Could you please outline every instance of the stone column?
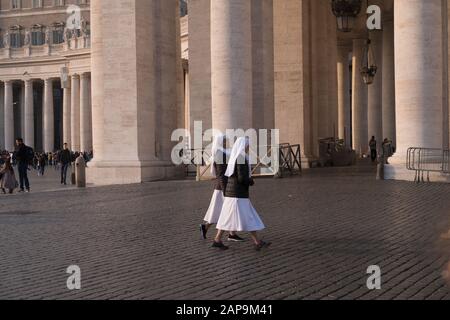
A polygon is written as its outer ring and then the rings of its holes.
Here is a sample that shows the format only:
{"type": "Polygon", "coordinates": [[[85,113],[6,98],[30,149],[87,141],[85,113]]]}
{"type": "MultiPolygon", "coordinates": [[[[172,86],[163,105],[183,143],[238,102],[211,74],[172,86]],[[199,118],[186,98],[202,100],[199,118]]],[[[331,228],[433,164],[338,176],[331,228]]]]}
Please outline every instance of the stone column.
{"type": "Polygon", "coordinates": [[[91,52],[92,84],[93,140],[94,161],[90,164],[87,174],[87,182],[97,184],[126,184],[165,179],[176,175],[176,170],[171,161],[171,152],[174,144],[171,140],[171,135],[177,124],[177,54],[176,19],[180,18],[176,11],[176,1],[158,0],[146,1],[136,0],[91,1],[91,15],[92,47],[91,52]],[[117,28],[117,21],[120,21],[121,33],[110,32],[117,28]]]}
{"type": "Polygon", "coordinates": [[[412,180],[415,174],[406,171],[405,166],[407,150],[411,147],[438,148],[443,148],[443,105],[444,97],[443,80],[443,33],[442,0],[394,0],[395,70],[396,102],[397,153],[391,161],[392,165],[386,172],[387,178],[403,179],[412,180]]]}
{"type": "MultiPolygon", "coordinates": [[[[177,128],[187,128],[183,125],[185,125],[186,114],[185,113],[185,103],[186,95],[185,97],[184,76],[184,70],[182,57],[181,38],[181,23],[180,19],[176,19],[176,37],[181,40],[176,42],[176,55],[177,59],[176,63],[177,73],[177,111],[176,109],[177,117],[177,128]]],[[[176,3],[175,14],[177,17],[180,13],[180,2],[178,1],[176,3]]]]}
{"type": "Polygon", "coordinates": [[[4,119],[5,113],[5,98],[4,94],[5,90],[3,81],[0,84],[0,150],[5,150],[5,141],[4,137],[5,131],[5,117],[4,119]]]}
{"type": "Polygon", "coordinates": [[[189,126],[192,140],[194,139],[193,130],[195,121],[202,121],[204,130],[212,129],[212,114],[211,63],[211,0],[196,0],[189,3],[188,25],[190,30],[196,30],[189,34],[189,115],[185,117],[189,120],[189,126]]]}
{"type": "Polygon", "coordinates": [[[21,83],[19,103],[17,127],[14,129],[18,132],[16,132],[16,136],[20,136],[22,139],[25,135],[25,84],[23,80],[21,83]]]}
{"type": "Polygon", "coordinates": [[[80,152],[88,152],[92,150],[92,133],[90,120],[91,116],[91,108],[89,94],[90,79],[88,73],[83,73],[80,78],[80,152]]]}
{"type": "Polygon", "coordinates": [[[442,0],[442,26],[443,30],[442,34],[443,48],[443,93],[443,123],[444,121],[443,130],[443,148],[449,149],[450,145],[450,120],[449,87],[449,74],[450,76],[449,68],[450,64],[449,63],[449,25],[450,27],[449,20],[449,0],[442,0]]]}
{"type": "Polygon", "coordinates": [[[3,83],[5,84],[4,95],[5,100],[4,107],[4,113],[5,143],[5,149],[11,152],[14,151],[14,121],[13,88],[13,81],[8,80],[3,83]]]}
{"type": "Polygon", "coordinates": [[[71,147],[71,98],[72,100],[71,93],[71,87],[67,87],[62,90],[64,90],[63,97],[63,143],[67,143],[70,149],[71,147]]]}
{"type": "Polygon", "coordinates": [[[383,139],[382,124],[382,72],[383,42],[383,31],[372,31],[370,33],[371,45],[376,64],[378,68],[373,84],[368,86],[368,135],[369,139],[374,135],[380,148],[383,139]]]}
{"type": "Polygon", "coordinates": [[[325,49],[328,54],[326,60],[328,64],[328,101],[327,106],[328,114],[328,130],[327,128],[328,137],[337,137],[338,133],[338,78],[337,71],[338,39],[336,19],[331,10],[327,1],[322,1],[321,3],[324,7],[322,10],[326,11],[327,23],[327,39],[328,47],[325,49]]]}
{"type": "Polygon", "coordinates": [[[252,127],[252,54],[251,1],[235,0],[216,0],[211,2],[211,32],[212,98],[212,118],[213,128],[223,131],[230,129],[247,129],[252,127]]]}
{"type": "Polygon", "coordinates": [[[44,148],[44,152],[54,152],[54,113],[53,90],[53,79],[44,79],[44,95],[43,118],[43,126],[44,148]]]}
{"type": "Polygon", "coordinates": [[[393,17],[385,21],[383,27],[383,53],[382,76],[382,101],[383,109],[382,107],[383,127],[383,139],[387,138],[393,141],[393,145],[396,146],[396,130],[395,107],[395,75],[394,52],[394,41],[393,18],[393,17]]]}
{"type": "Polygon", "coordinates": [[[351,112],[350,89],[350,70],[349,57],[351,50],[349,46],[341,43],[338,47],[338,63],[337,67],[338,77],[338,121],[339,125],[338,128],[339,139],[345,139],[346,145],[350,147],[351,136],[350,132],[351,124],[351,112]]]}
{"type": "Polygon", "coordinates": [[[273,9],[273,0],[251,0],[252,18],[252,73],[253,107],[252,113],[253,127],[256,129],[270,129],[274,128],[274,66],[273,9]]]}
{"type": "Polygon", "coordinates": [[[314,155],[312,131],[313,126],[312,119],[312,109],[310,95],[312,85],[310,65],[312,56],[310,42],[310,1],[286,0],[274,2],[274,34],[275,104],[275,128],[279,128],[281,141],[295,144],[299,143],[302,147],[302,157],[304,167],[308,167],[314,155]]]}
{"type": "Polygon", "coordinates": [[[332,118],[330,112],[329,95],[334,91],[331,85],[330,67],[329,58],[329,40],[328,7],[324,1],[311,1],[311,63],[311,68],[312,72],[311,77],[312,92],[311,101],[313,114],[312,119],[314,154],[319,157],[319,147],[318,140],[324,138],[329,138],[332,131],[330,125],[332,118]]]}
{"type": "Polygon", "coordinates": [[[35,130],[34,121],[34,105],[33,84],[33,80],[24,80],[25,86],[24,119],[25,117],[24,124],[24,140],[25,144],[35,149],[35,145],[34,128],[35,130]]]}
{"type": "Polygon", "coordinates": [[[81,151],[80,146],[81,148],[80,135],[80,79],[79,75],[72,75],[71,78],[71,127],[70,125],[71,131],[71,150],[76,151],[81,151]]]}
{"type": "Polygon", "coordinates": [[[369,142],[368,131],[368,112],[367,108],[368,102],[368,90],[367,86],[364,82],[360,70],[363,60],[364,48],[367,43],[367,39],[353,39],[353,76],[352,103],[353,125],[353,148],[359,156],[361,156],[368,153],[369,142]]]}
{"type": "Polygon", "coordinates": [[[185,120],[184,126],[189,132],[191,127],[190,124],[191,123],[190,116],[190,78],[189,69],[186,69],[184,73],[184,83],[185,99],[184,104],[185,116],[184,120],[185,120]]]}

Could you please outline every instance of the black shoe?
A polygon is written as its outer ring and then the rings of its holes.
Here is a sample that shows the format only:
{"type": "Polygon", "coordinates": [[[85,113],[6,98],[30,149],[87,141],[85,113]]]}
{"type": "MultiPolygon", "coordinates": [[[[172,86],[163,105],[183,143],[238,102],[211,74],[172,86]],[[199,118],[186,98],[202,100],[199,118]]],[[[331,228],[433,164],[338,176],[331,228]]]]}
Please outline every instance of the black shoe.
{"type": "Polygon", "coordinates": [[[208,239],[207,238],[207,231],[208,231],[206,227],[206,225],[202,224],[198,227],[200,227],[201,238],[204,240],[208,239]]]}
{"type": "Polygon", "coordinates": [[[243,242],[246,240],[242,238],[236,234],[232,235],[230,234],[228,237],[228,241],[231,242],[243,242]]]}
{"type": "Polygon", "coordinates": [[[256,251],[259,251],[264,248],[267,248],[272,244],[269,242],[260,241],[258,245],[254,245],[256,251]]]}
{"type": "Polygon", "coordinates": [[[213,248],[217,248],[223,250],[228,250],[229,248],[229,247],[224,245],[222,242],[218,242],[214,241],[212,246],[213,248]]]}
{"type": "Polygon", "coordinates": [[[24,189],[21,189],[17,192],[22,193],[26,192],[25,191],[24,189]]]}

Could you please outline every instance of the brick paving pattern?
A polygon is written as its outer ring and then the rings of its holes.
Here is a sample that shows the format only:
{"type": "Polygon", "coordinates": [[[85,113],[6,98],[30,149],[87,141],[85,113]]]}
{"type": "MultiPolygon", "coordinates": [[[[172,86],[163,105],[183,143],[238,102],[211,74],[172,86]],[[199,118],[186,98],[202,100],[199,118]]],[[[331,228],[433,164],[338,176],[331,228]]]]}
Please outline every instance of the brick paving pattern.
{"type": "Polygon", "coordinates": [[[450,299],[450,288],[444,273],[450,263],[450,240],[441,236],[450,230],[450,185],[375,181],[373,168],[364,167],[357,169],[314,169],[299,177],[280,179],[260,179],[252,190],[252,200],[268,228],[261,235],[274,243],[267,251],[255,252],[250,242],[231,244],[230,251],[222,252],[210,248],[210,241],[200,240],[197,228],[208,206],[212,191],[210,182],[177,181],[52,192],[47,179],[45,187],[36,187],[38,192],[24,195],[0,197],[0,299],[450,299]],[[68,265],[79,265],[82,273],[82,290],[69,292],[66,285],[68,265]],[[379,265],[382,271],[382,290],[369,291],[366,286],[367,268],[371,265],[379,265]]]}

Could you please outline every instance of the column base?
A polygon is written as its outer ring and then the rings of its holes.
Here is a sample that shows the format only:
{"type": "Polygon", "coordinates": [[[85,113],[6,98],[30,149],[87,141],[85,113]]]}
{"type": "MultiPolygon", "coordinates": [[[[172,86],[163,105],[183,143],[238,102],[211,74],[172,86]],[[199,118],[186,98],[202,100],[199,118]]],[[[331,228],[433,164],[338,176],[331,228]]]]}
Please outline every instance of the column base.
{"type": "Polygon", "coordinates": [[[147,182],[167,180],[180,179],[184,177],[184,171],[182,167],[176,167],[172,164],[167,162],[153,161],[148,162],[132,161],[128,162],[124,161],[116,162],[96,162],[94,161],[88,164],[87,173],[87,183],[96,185],[97,186],[114,185],[137,184],[147,182]]]}
{"type": "Polygon", "coordinates": [[[302,155],[301,162],[302,169],[310,169],[316,167],[318,162],[318,158],[317,158],[313,156],[308,156],[302,155]]]}

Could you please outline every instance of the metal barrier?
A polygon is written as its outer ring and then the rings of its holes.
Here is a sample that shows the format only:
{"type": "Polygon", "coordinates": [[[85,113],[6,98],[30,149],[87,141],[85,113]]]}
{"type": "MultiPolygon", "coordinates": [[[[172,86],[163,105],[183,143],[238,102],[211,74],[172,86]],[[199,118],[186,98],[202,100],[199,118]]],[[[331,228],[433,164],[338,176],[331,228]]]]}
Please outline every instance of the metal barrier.
{"type": "Polygon", "coordinates": [[[285,144],[280,144],[279,161],[279,166],[280,168],[278,176],[282,177],[286,171],[291,175],[298,174],[302,174],[301,155],[301,147],[299,144],[295,145],[285,144]]]}
{"type": "Polygon", "coordinates": [[[425,182],[425,173],[427,176],[427,181],[430,182],[430,173],[434,172],[437,173],[450,174],[450,165],[449,150],[426,148],[417,148],[413,147],[408,149],[407,154],[407,161],[406,165],[407,169],[411,171],[415,171],[415,182],[425,182]]]}
{"type": "MultiPolygon", "coordinates": [[[[272,146],[267,146],[267,153],[262,157],[254,155],[257,160],[257,164],[252,167],[252,176],[257,177],[268,177],[272,176],[277,177],[282,177],[287,173],[291,175],[300,174],[302,173],[301,159],[301,149],[300,145],[292,145],[286,143],[280,144],[278,157],[272,158],[273,149],[274,150],[272,146]]],[[[205,159],[209,159],[211,154],[206,150],[190,150],[191,153],[190,164],[186,166],[186,170],[187,176],[192,176],[194,173],[193,168],[195,168],[196,181],[212,179],[208,174],[211,164],[205,162],[205,159]],[[200,162],[195,160],[200,159],[200,162]]]]}

